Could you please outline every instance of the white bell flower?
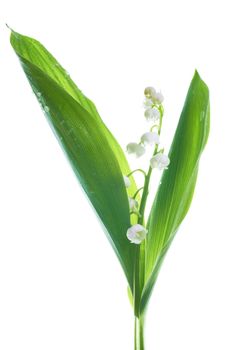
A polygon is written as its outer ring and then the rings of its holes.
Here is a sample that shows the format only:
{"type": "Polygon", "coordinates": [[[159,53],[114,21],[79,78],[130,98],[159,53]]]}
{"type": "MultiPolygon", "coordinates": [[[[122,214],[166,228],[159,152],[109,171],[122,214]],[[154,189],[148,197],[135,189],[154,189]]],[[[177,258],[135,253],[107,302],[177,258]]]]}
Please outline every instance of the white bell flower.
{"type": "Polygon", "coordinates": [[[143,105],[145,109],[152,108],[154,107],[154,103],[151,98],[146,98],[143,105]]]}
{"type": "Polygon", "coordinates": [[[170,162],[170,160],[167,155],[166,155],[162,153],[158,153],[158,154],[151,158],[150,163],[151,167],[154,168],[158,168],[160,170],[167,169],[168,166],[170,162]]]}
{"type": "Polygon", "coordinates": [[[125,176],[123,176],[124,181],[126,189],[127,187],[128,189],[131,185],[131,183],[129,177],[125,176]]]}
{"type": "Polygon", "coordinates": [[[129,143],[127,146],[127,152],[130,154],[136,154],[134,155],[138,158],[142,156],[145,152],[145,148],[141,145],[137,143],[129,143]]]}
{"type": "Polygon", "coordinates": [[[152,107],[154,108],[150,108],[146,109],[144,114],[147,121],[154,122],[156,122],[160,117],[160,112],[157,107],[152,107]]]}
{"type": "Polygon", "coordinates": [[[141,138],[141,142],[145,145],[156,145],[157,143],[157,146],[160,142],[158,133],[154,132],[147,132],[143,134],[141,138]]]}
{"type": "Polygon", "coordinates": [[[163,100],[164,102],[164,97],[161,92],[156,92],[154,96],[152,96],[152,100],[156,103],[158,104],[162,104],[163,100]]]}
{"type": "Polygon", "coordinates": [[[146,228],[139,224],[136,224],[132,226],[127,230],[127,237],[130,241],[130,242],[135,244],[139,244],[145,239],[148,232],[148,230],[146,230],[146,228]]]}
{"type": "Polygon", "coordinates": [[[130,211],[137,211],[138,207],[138,201],[133,198],[129,197],[128,200],[129,198],[129,205],[130,211]]]}

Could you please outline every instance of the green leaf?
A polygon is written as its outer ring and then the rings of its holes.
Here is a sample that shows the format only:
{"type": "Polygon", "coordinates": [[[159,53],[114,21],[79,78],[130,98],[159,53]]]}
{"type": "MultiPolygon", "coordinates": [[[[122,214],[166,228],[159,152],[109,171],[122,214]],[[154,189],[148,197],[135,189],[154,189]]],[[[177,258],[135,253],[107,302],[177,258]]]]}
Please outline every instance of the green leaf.
{"type": "Polygon", "coordinates": [[[141,312],[143,312],[147,304],[160,268],[166,253],[182,221],[187,213],[191,203],[196,182],[200,157],[208,138],[209,130],[209,117],[210,113],[209,106],[209,92],[207,86],[201,79],[198,73],[195,71],[186,99],[177,128],[169,154],[170,162],[169,168],[164,171],[158,191],[152,207],[148,222],[148,229],[149,231],[146,244],[145,269],[145,286],[142,294],[141,305],[141,312]]]}
{"type": "MultiPolygon", "coordinates": [[[[128,200],[122,174],[124,167],[129,168],[120,147],[103,123],[97,113],[93,103],[80,92],[62,68],[56,62],[52,56],[36,41],[12,32],[11,37],[11,43],[20,61],[33,90],[41,105],[52,128],[68,158],[78,179],[96,211],[104,226],[108,237],[118,257],[126,275],[130,287],[132,290],[133,276],[134,248],[129,242],[126,236],[126,232],[130,225],[129,208],[128,200]]],[[[95,233],[91,232],[87,221],[87,227],[83,229],[91,236],[95,233]]],[[[88,253],[87,247],[87,259],[91,258],[88,253]]]]}
{"type": "MultiPolygon", "coordinates": [[[[122,149],[110,131],[103,122],[94,103],[90,99],[86,97],[73,81],[68,73],[51,54],[39,41],[12,31],[11,38],[11,43],[18,56],[23,58],[35,65],[45,74],[52,79],[70,95],[84,108],[96,119],[99,124],[99,128],[102,128],[102,131],[105,135],[119,163],[122,173],[126,175],[131,172],[128,162],[122,149]]],[[[130,177],[131,182],[131,186],[128,190],[129,196],[133,196],[137,190],[136,184],[133,176],[130,177]]],[[[135,223],[137,220],[136,216],[131,216],[132,223],[135,223]]],[[[138,200],[140,200],[140,196],[138,194],[138,200]]]]}

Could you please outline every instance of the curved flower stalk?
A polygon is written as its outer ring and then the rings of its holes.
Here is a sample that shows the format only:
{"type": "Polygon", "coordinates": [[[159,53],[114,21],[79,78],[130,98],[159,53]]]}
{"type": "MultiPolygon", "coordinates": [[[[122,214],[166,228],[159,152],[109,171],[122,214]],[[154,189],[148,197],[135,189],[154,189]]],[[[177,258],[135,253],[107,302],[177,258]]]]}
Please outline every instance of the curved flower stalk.
{"type": "Polygon", "coordinates": [[[139,158],[139,163],[144,155],[151,152],[148,169],[136,169],[131,171],[124,153],[117,141],[103,122],[94,104],[77,87],[67,72],[47,50],[36,40],[11,31],[11,43],[19,59],[36,97],[41,106],[81,185],[88,197],[102,223],[106,234],[120,262],[127,279],[135,317],[135,350],[144,350],[144,321],[147,305],[164,258],[173,239],[191,204],[196,182],[200,157],[207,141],[209,130],[209,90],[196,71],[194,75],[185,102],[170,150],[168,156],[161,146],[160,137],[164,115],[162,92],[150,87],[145,88],[144,115],[146,122],[146,129],[139,140],[127,144],[127,152],[139,158]],[[152,171],[162,171],[162,176],[148,219],[145,213],[150,186],[156,188],[151,178],[152,171]],[[143,181],[142,186],[137,187],[134,178],[136,172],[141,173],[143,181]]]}

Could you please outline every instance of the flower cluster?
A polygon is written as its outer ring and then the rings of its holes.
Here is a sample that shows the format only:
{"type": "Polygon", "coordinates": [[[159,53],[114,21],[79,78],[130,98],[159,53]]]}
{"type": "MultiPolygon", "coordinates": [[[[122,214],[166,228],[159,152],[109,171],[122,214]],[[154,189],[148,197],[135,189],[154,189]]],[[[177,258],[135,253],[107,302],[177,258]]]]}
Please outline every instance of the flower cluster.
{"type": "MultiPolygon", "coordinates": [[[[160,143],[160,139],[159,134],[161,130],[161,123],[163,115],[163,108],[162,103],[164,98],[161,92],[157,92],[153,87],[147,87],[144,92],[145,96],[144,106],[145,108],[145,112],[144,114],[147,121],[155,123],[150,130],[142,135],[139,143],[132,142],[127,145],[127,152],[134,155],[138,158],[145,154],[147,146],[158,146],[160,143]],[[158,132],[153,131],[154,127],[158,129],[158,132]]],[[[154,152],[154,154],[150,161],[151,168],[157,168],[160,170],[166,169],[169,164],[169,158],[164,154],[162,149],[158,152],[154,152]]]]}
{"type": "MultiPolygon", "coordinates": [[[[160,136],[163,114],[163,108],[162,103],[164,98],[161,92],[157,92],[153,87],[147,87],[144,92],[145,97],[144,106],[145,110],[144,115],[147,121],[153,124],[150,129],[142,135],[139,142],[132,142],[127,145],[127,150],[128,154],[133,154],[137,158],[138,158],[144,155],[148,146],[154,146],[153,154],[150,160],[150,167],[147,175],[141,168],[134,171],[140,171],[144,173],[145,179],[150,177],[151,171],[154,168],[161,170],[167,169],[170,162],[168,156],[164,153],[164,149],[157,150],[160,143],[160,136]],[[157,132],[153,130],[157,127],[157,132]]],[[[131,243],[140,244],[146,237],[148,231],[145,227],[141,225],[144,213],[141,213],[141,210],[138,211],[139,204],[135,198],[138,191],[133,198],[129,197],[129,202],[130,214],[137,214],[139,219],[138,223],[130,227],[127,231],[127,237],[131,243]]],[[[129,177],[133,172],[128,175],[124,176],[124,180],[126,188],[129,188],[131,185],[129,177]]],[[[144,184],[143,191],[148,191],[148,186],[146,189],[144,184]]],[[[147,187],[149,182],[147,181],[147,187]]]]}
{"type": "Polygon", "coordinates": [[[145,110],[145,114],[144,114],[147,121],[151,121],[156,122],[160,119],[161,113],[161,105],[164,99],[164,98],[161,92],[156,92],[156,90],[152,87],[147,87],[144,92],[146,98],[144,104],[145,110]]]}

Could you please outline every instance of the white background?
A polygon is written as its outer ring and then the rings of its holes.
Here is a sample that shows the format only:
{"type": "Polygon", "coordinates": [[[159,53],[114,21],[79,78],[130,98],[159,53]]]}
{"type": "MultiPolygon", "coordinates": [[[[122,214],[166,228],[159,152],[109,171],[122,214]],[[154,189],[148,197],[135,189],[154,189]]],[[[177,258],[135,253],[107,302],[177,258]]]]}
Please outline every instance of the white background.
{"type": "Polygon", "coordinates": [[[161,89],[165,97],[165,117],[163,129],[163,140],[167,151],[195,68],[210,87],[211,97],[211,132],[209,142],[202,159],[198,183],[191,210],[174,241],[163,267],[149,307],[146,329],[146,350],[198,350],[217,349],[233,350],[234,296],[233,163],[233,136],[234,66],[233,37],[234,29],[232,1],[181,0],[145,1],[111,0],[22,1],[2,0],[0,14],[0,83],[1,95],[0,157],[1,161],[0,180],[0,350],[18,350],[133,349],[133,318],[126,294],[126,283],[121,270],[92,210],[78,184],[32,93],[15,55],[9,44],[9,32],[3,23],[7,22],[15,30],[38,39],[56,56],[84,92],[94,100],[104,120],[123,146],[139,137],[146,129],[142,108],[143,88],[149,84],[161,89]]]}

